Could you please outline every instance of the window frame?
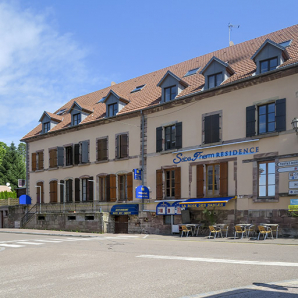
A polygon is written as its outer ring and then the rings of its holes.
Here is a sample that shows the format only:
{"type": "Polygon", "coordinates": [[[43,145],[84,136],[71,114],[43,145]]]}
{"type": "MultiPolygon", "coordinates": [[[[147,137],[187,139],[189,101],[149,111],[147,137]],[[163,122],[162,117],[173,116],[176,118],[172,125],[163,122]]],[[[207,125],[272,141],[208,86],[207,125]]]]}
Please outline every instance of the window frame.
{"type": "Polygon", "coordinates": [[[279,65],[278,62],[278,56],[276,56],[271,58],[270,58],[259,61],[260,73],[260,74],[265,73],[269,71],[275,70],[279,65]],[[271,69],[270,65],[271,61],[274,61],[272,60],[276,60],[276,67],[272,69],[271,69]],[[267,65],[267,67],[265,71],[262,71],[262,63],[265,63],[265,62],[269,63],[267,65]]]}
{"type": "Polygon", "coordinates": [[[165,126],[164,129],[164,141],[165,139],[164,145],[164,149],[165,151],[170,150],[176,149],[176,124],[172,124],[174,125],[165,126]],[[169,135],[170,137],[169,143],[169,147],[168,148],[167,135],[169,135]],[[174,132],[175,136],[173,138],[173,127],[175,131],[174,132]],[[170,130],[170,132],[171,133],[167,134],[167,130],[170,130]]]}
{"type": "Polygon", "coordinates": [[[69,145],[64,147],[65,151],[65,164],[66,168],[68,166],[73,166],[74,162],[73,159],[74,151],[73,153],[74,149],[73,151],[73,145],[69,145]]]}
{"type": "Polygon", "coordinates": [[[222,110],[218,111],[216,111],[208,113],[202,114],[202,144],[207,145],[221,142],[222,140],[222,110]],[[218,140],[215,141],[211,140],[213,142],[206,142],[206,117],[214,116],[217,115],[218,115],[219,119],[218,120],[218,140]]]}
{"type": "Polygon", "coordinates": [[[108,155],[109,151],[108,146],[108,136],[104,137],[98,138],[96,140],[96,161],[99,162],[103,162],[108,161],[108,155]],[[101,145],[103,147],[100,147],[101,142],[102,143],[106,143],[101,145]],[[101,151],[101,156],[99,156],[100,154],[101,151]],[[104,152],[105,150],[105,154],[104,152]]]}
{"type": "Polygon", "coordinates": [[[121,133],[116,135],[116,141],[115,139],[116,144],[115,149],[115,157],[117,160],[121,160],[129,158],[129,136],[128,132],[124,132],[126,133],[121,133]],[[126,145],[125,143],[123,144],[125,136],[126,136],[126,145]],[[127,149],[124,149],[125,148],[127,149]]]}
{"type": "Polygon", "coordinates": [[[108,175],[102,176],[104,175],[97,177],[98,181],[98,200],[101,202],[108,202],[110,201],[109,186],[109,177],[108,175]]]}
{"type": "Polygon", "coordinates": [[[43,132],[46,133],[51,129],[50,124],[50,122],[44,122],[43,125],[43,132]]]}
{"type": "Polygon", "coordinates": [[[73,120],[73,124],[74,126],[79,124],[81,121],[81,113],[77,113],[72,115],[73,120]]]}
{"type": "Polygon", "coordinates": [[[177,85],[172,85],[174,86],[170,86],[163,89],[164,98],[164,102],[168,102],[174,100],[178,93],[177,90],[177,85]],[[168,101],[166,95],[167,90],[170,90],[170,98],[168,101]],[[174,94],[175,96],[172,99],[172,97],[174,94]],[[171,91],[174,90],[174,92],[171,91]]]}
{"type": "Polygon", "coordinates": [[[220,72],[218,73],[217,73],[210,75],[207,76],[208,84],[208,89],[214,88],[220,86],[223,81],[223,74],[224,73],[220,72]],[[212,87],[210,87],[210,78],[214,77],[212,78],[214,78],[214,86],[212,87]],[[221,77],[220,84],[219,82],[219,74],[221,77]]]}
{"type": "Polygon", "coordinates": [[[117,102],[115,103],[108,104],[108,117],[112,117],[117,115],[116,114],[118,113],[118,104],[117,102]],[[110,109],[111,107],[113,110],[112,114],[111,116],[110,109]]]}
{"type": "Polygon", "coordinates": [[[127,191],[127,184],[128,186],[127,179],[127,174],[118,174],[118,188],[117,186],[118,194],[118,201],[123,202],[128,200],[127,191]],[[122,188],[121,186],[122,184],[122,188]],[[121,181],[122,180],[124,181],[121,181]]]}
{"type": "Polygon", "coordinates": [[[260,199],[275,199],[276,195],[276,162],[273,160],[269,160],[265,161],[259,161],[257,164],[257,175],[258,179],[257,186],[257,198],[260,199]],[[261,196],[260,193],[260,186],[264,186],[265,185],[260,185],[260,175],[266,175],[266,180],[265,184],[266,190],[266,194],[265,196],[261,196]],[[266,164],[266,173],[264,174],[260,174],[260,165],[262,164],[266,164]],[[268,171],[268,165],[270,164],[274,164],[274,173],[270,173],[268,171]],[[274,186],[274,195],[270,195],[268,194],[268,190],[269,186],[274,186]],[[268,181],[269,175],[273,175],[274,174],[274,184],[269,184],[268,181]]]}
{"type": "Polygon", "coordinates": [[[220,163],[213,163],[211,164],[206,164],[206,197],[210,197],[208,196],[215,197],[219,197],[220,195],[220,163]],[[208,171],[208,167],[212,167],[213,168],[212,175],[212,194],[207,193],[209,192],[208,186],[209,188],[209,183],[208,176],[209,178],[208,171]],[[216,175],[215,170],[216,172],[215,167],[218,166],[218,180],[217,189],[218,193],[216,195],[215,190],[215,179],[216,175]]]}
{"type": "Polygon", "coordinates": [[[164,183],[165,183],[164,189],[165,187],[165,198],[168,199],[175,199],[175,178],[175,169],[171,168],[173,169],[165,169],[164,171],[165,179],[164,183]],[[167,175],[169,174],[169,180],[167,176],[167,175]],[[169,182],[169,187],[168,184],[168,180],[169,182]],[[168,192],[169,190],[169,194],[168,196],[168,192]]]}
{"type": "Polygon", "coordinates": [[[260,105],[257,106],[258,110],[257,108],[258,124],[258,135],[266,134],[267,133],[271,133],[276,131],[276,102],[271,102],[269,103],[268,103],[260,105]],[[266,128],[264,132],[260,132],[260,117],[262,116],[264,115],[266,116],[266,120],[265,125],[266,123],[266,128]],[[268,110],[269,105],[273,105],[274,103],[274,117],[274,121],[269,121],[269,114],[272,114],[273,114],[273,112],[271,112],[269,113],[268,110]],[[270,123],[274,123],[274,130],[268,130],[268,127],[270,123]],[[266,111],[266,113],[264,114],[260,114],[260,108],[263,108],[261,107],[265,107],[266,111]]]}

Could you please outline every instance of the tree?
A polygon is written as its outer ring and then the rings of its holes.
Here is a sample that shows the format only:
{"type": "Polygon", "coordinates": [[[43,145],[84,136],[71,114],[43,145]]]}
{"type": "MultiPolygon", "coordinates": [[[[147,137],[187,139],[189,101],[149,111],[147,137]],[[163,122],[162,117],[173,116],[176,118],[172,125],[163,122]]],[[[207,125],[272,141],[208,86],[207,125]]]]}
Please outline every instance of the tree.
{"type": "Polygon", "coordinates": [[[6,153],[6,151],[8,147],[5,143],[1,142],[0,143],[0,166],[2,163],[2,161],[6,153]]]}
{"type": "Polygon", "coordinates": [[[26,145],[23,143],[19,143],[17,151],[18,151],[18,152],[21,156],[24,163],[26,164],[26,145]]]}
{"type": "Polygon", "coordinates": [[[0,184],[4,185],[8,182],[9,182],[12,190],[13,192],[18,186],[18,179],[25,179],[26,175],[25,163],[24,163],[22,155],[19,153],[16,147],[13,142],[12,142],[10,146],[7,150],[1,165],[0,166],[0,184]]]}

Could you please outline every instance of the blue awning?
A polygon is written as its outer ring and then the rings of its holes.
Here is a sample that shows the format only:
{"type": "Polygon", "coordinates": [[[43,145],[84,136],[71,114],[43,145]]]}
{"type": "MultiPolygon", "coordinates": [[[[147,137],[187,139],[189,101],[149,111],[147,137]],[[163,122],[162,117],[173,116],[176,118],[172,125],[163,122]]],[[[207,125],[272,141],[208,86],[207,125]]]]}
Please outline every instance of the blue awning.
{"type": "Polygon", "coordinates": [[[226,203],[233,199],[235,199],[238,197],[234,196],[233,197],[229,197],[209,198],[203,198],[189,199],[185,201],[180,203],[180,205],[182,208],[193,207],[222,207],[226,205],[226,203]]]}
{"type": "Polygon", "coordinates": [[[113,215],[137,215],[139,211],[139,205],[137,204],[120,204],[118,205],[114,205],[111,209],[110,213],[113,215]]]}

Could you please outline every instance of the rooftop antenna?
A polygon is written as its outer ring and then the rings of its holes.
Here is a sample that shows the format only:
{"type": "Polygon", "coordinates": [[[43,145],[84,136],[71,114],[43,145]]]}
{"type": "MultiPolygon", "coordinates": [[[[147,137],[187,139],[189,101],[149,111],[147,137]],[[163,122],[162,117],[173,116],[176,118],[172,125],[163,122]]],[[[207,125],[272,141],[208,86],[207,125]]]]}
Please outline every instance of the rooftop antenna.
{"type": "Polygon", "coordinates": [[[241,26],[239,25],[233,25],[230,23],[228,24],[229,32],[229,46],[230,46],[234,45],[233,41],[230,40],[230,34],[232,30],[232,28],[238,28],[241,26]]]}

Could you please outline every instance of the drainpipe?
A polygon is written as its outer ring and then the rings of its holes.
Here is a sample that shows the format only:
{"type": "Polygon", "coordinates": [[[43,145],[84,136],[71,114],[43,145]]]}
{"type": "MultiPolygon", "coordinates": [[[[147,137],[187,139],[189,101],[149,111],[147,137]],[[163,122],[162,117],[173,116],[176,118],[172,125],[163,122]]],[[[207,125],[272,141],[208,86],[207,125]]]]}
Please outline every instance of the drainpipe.
{"type": "MultiPolygon", "coordinates": [[[[142,109],[141,112],[141,136],[142,142],[141,159],[141,165],[142,181],[142,185],[144,185],[144,121],[144,114],[142,109]]],[[[142,199],[141,210],[142,212],[144,209],[144,199],[142,199]]]]}

